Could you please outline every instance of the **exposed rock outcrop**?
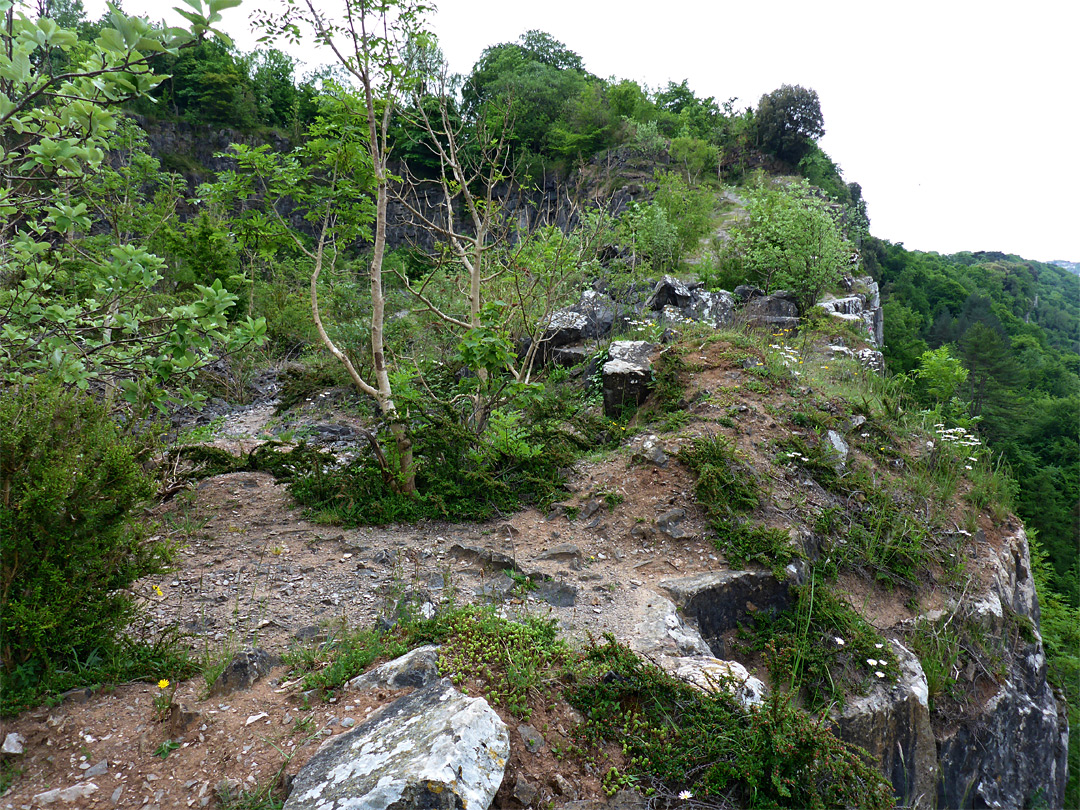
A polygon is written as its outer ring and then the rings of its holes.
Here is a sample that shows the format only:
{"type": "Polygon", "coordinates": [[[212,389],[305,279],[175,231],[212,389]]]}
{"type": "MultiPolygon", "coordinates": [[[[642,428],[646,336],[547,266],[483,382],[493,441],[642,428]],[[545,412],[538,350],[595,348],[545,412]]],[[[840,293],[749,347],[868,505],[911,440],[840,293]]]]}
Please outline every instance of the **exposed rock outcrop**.
{"type": "Polygon", "coordinates": [[[845,285],[849,290],[850,295],[843,297],[827,296],[817,304],[833,317],[862,324],[868,340],[878,349],[884,345],[883,324],[883,314],[878,284],[869,276],[847,281],[845,285]]]}
{"type": "Polygon", "coordinates": [[[739,321],[751,327],[770,330],[774,333],[793,332],[798,328],[799,323],[797,302],[794,294],[784,291],[778,291],[769,295],[754,296],[747,300],[738,317],[739,321]]]}
{"type": "Polygon", "coordinates": [[[1008,622],[1029,623],[1018,644],[1004,657],[1004,674],[995,691],[959,723],[939,733],[938,752],[941,774],[937,798],[939,807],[1026,807],[1038,801],[1049,807],[1061,807],[1064,799],[1068,730],[1063,706],[1058,702],[1046,678],[1047,664],[1038,628],[1039,610],[1031,569],[1028,540],[1022,527],[1016,526],[992,555],[993,579],[990,591],[975,603],[975,618],[990,638],[1009,638],[1008,622]]]}
{"type": "Polygon", "coordinates": [[[371,719],[326,743],[297,774],[285,810],[384,810],[388,808],[487,810],[503,779],[510,752],[508,728],[482,698],[468,698],[456,690],[448,679],[439,680],[390,704],[371,719]]]}
{"type": "Polygon", "coordinates": [[[614,341],[609,348],[609,359],[604,365],[602,371],[603,398],[605,414],[613,419],[621,414],[624,406],[631,405],[635,407],[644,402],[648,395],[652,379],[650,355],[657,347],[645,341],[614,341]]]}
{"type": "Polygon", "coordinates": [[[864,748],[892,783],[898,806],[922,809],[935,807],[938,773],[936,743],[930,720],[927,680],[918,659],[904,646],[894,641],[892,646],[902,673],[895,684],[879,684],[867,695],[850,698],[837,719],[840,737],[864,748]]]}

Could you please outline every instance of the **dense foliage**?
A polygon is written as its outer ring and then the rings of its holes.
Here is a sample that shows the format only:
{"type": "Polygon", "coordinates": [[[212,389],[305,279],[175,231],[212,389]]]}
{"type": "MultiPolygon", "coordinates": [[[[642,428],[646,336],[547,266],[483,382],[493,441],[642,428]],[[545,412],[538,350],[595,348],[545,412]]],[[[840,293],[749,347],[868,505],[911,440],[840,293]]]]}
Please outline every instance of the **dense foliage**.
{"type": "Polygon", "coordinates": [[[0,691],[4,692],[6,708],[22,697],[64,684],[64,674],[86,670],[66,682],[71,686],[108,663],[114,676],[148,674],[137,663],[146,654],[134,650],[123,633],[134,612],[135,601],[127,586],[143,575],[160,572],[167,559],[167,549],[132,520],[129,514],[133,506],[152,493],[151,483],[140,466],[138,445],[122,436],[103,408],[89,396],[45,382],[0,388],[0,539],[0,691]]]}
{"type": "Polygon", "coordinates": [[[943,350],[961,364],[965,374],[947,398],[918,382],[912,391],[929,407],[957,396],[959,415],[976,421],[979,435],[1007,460],[1018,483],[1018,511],[1029,527],[1037,530],[1055,570],[1055,587],[1074,602],[1079,599],[1076,537],[1080,536],[1080,447],[1076,441],[1080,417],[1080,280],[1062,268],[997,253],[963,253],[950,256],[908,251],[901,246],[875,240],[868,245],[867,258],[876,265],[884,298],[887,365],[895,373],[927,373],[943,350]]]}

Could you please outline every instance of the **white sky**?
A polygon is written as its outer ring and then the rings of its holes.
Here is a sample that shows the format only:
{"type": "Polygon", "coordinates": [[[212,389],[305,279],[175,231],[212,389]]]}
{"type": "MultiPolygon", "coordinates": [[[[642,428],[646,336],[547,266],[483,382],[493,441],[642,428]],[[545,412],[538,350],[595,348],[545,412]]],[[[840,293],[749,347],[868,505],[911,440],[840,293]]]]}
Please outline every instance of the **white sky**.
{"type": "MultiPolygon", "coordinates": [[[[582,56],[587,70],[604,77],[630,78],[654,88],[686,79],[697,96],[738,97],[738,107],[756,106],[760,96],[786,83],[816,89],[821,100],[826,132],[820,146],[843,168],[845,179],[862,184],[874,234],[914,249],[942,252],[998,250],[1038,260],[1080,260],[1080,74],[1075,48],[1080,26],[1080,4],[1074,0],[1031,0],[1021,3],[998,0],[893,0],[761,0],[737,3],[678,0],[634,6],[624,0],[440,0],[432,25],[453,71],[467,73],[486,46],[511,41],[530,28],[544,30],[582,56]]],[[[225,26],[243,51],[255,48],[245,12],[253,0],[225,13],[225,26]]],[[[159,19],[168,3],[127,0],[125,10],[159,19]]],[[[88,15],[97,18],[104,3],[86,0],[88,15]]],[[[309,52],[293,54],[314,65],[323,61],[309,52]]]]}

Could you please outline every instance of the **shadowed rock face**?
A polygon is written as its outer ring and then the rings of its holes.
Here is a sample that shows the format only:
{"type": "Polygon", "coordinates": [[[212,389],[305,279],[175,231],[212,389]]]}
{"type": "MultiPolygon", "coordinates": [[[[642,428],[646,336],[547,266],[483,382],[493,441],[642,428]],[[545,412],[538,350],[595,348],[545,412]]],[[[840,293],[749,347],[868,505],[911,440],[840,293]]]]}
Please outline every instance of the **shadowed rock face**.
{"type": "Polygon", "coordinates": [[[456,690],[448,679],[442,679],[393,702],[366,722],[327,743],[298,773],[285,810],[358,810],[362,808],[426,808],[433,810],[487,810],[501,784],[510,752],[508,731],[504,723],[482,698],[468,698],[456,690]]]}
{"type": "Polygon", "coordinates": [[[934,808],[938,774],[936,743],[930,720],[927,681],[917,657],[901,644],[893,641],[892,646],[902,673],[896,683],[876,686],[868,695],[850,698],[837,720],[839,736],[864,748],[892,783],[898,806],[916,808],[934,808]]]}
{"type": "Polygon", "coordinates": [[[988,808],[993,807],[1026,807],[1038,802],[1050,807],[1062,807],[1065,795],[1068,722],[1046,678],[1046,660],[1038,627],[1039,609],[1030,567],[1029,547],[1024,529],[1017,527],[1011,536],[1005,538],[993,560],[993,586],[975,605],[976,619],[990,638],[1006,638],[1008,613],[1031,620],[1033,640],[1019,644],[1005,657],[1005,675],[994,694],[970,712],[962,722],[939,737],[938,752],[941,774],[937,796],[938,807],[988,808]]]}
{"type": "Polygon", "coordinates": [[[637,406],[644,402],[650,390],[653,377],[649,355],[657,346],[644,341],[614,341],[609,348],[609,359],[604,365],[602,371],[602,391],[605,414],[613,418],[619,415],[625,405],[637,406]]]}
{"type": "Polygon", "coordinates": [[[702,637],[714,654],[722,659],[727,653],[721,636],[741,624],[751,623],[753,614],[763,611],[776,614],[790,606],[792,599],[789,583],[777,580],[771,573],[756,571],[724,571],[685,578],[666,580],[660,584],[687,616],[695,620],[702,637]]]}

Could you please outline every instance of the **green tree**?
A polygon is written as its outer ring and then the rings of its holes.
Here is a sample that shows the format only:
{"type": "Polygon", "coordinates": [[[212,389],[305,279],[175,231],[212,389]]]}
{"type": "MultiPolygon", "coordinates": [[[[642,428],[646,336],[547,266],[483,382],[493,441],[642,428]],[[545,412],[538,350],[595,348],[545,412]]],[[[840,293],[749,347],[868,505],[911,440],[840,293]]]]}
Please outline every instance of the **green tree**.
{"type": "Polygon", "coordinates": [[[761,97],[756,113],[756,120],[758,143],[761,148],[794,165],[812,150],[815,141],[824,134],[823,121],[818,95],[814,90],[795,85],[784,85],[778,89],[761,97]]]}
{"type": "MultiPolygon", "coordinates": [[[[194,11],[181,11],[191,23],[192,31],[153,28],[144,20],[110,11],[110,23],[93,43],[80,43],[74,31],[62,28],[46,16],[33,21],[15,10],[10,0],[0,0],[4,22],[0,39],[0,127],[0,247],[0,379],[14,383],[42,373],[83,389],[102,381],[109,397],[119,390],[129,404],[163,404],[167,388],[214,358],[215,354],[261,338],[264,324],[249,320],[228,332],[225,315],[237,299],[219,284],[198,287],[196,300],[170,308],[149,307],[149,299],[162,277],[163,261],[138,243],[99,245],[83,237],[90,230],[95,176],[100,174],[117,128],[117,104],[147,95],[162,81],[149,66],[153,55],[179,53],[181,47],[212,31],[223,9],[236,5],[239,0],[212,0],[205,12],[201,0],[189,0],[194,11]],[[68,56],[66,68],[55,68],[64,61],[45,58],[56,50],[68,56]]],[[[184,399],[195,398],[188,389],[179,390],[184,399]]]]}
{"type": "Polygon", "coordinates": [[[715,202],[713,195],[704,189],[693,186],[675,172],[658,172],[648,187],[652,191],[655,204],[663,210],[668,221],[674,227],[676,238],[676,250],[672,260],[677,267],[684,258],[697,250],[702,240],[711,230],[713,209],[715,202]]]}
{"type": "MultiPolygon", "coordinates": [[[[531,31],[521,37],[517,43],[504,43],[485,49],[462,88],[463,112],[471,119],[484,119],[485,129],[494,137],[506,138],[512,145],[516,156],[527,163],[532,171],[543,167],[543,158],[550,155],[553,128],[581,95],[587,84],[580,58],[563,45],[542,32],[531,31]]],[[[561,142],[565,147],[567,133],[564,128],[561,142]]]]}
{"type": "Polygon", "coordinates": [[[795,293],[800,312],[804,314],[814,305],[822,292],[838,283],[849,264],[854,251],[843,238],[834,217],[836,213],[803,181],[785,186],[762,186],[747,194],[746,218],[733,228],[727,254],[742,265],[744,273],[768,290],[783,288],[795,293]]]}
{"type": "Polygon", "coordinates": [[[268,165],[268,173],[259,176],[262,183],[279,183],[280,196],[299,194],[308,219],[316,224],[316,245],[308,247],[295,233],[289,232],[298,248],[314,262],[311,278],[312,316],[320,338],[327,350],[345,366],[357,388],[375,398],[394,436],[399,487],[411,494],[416,487],[412,442],[407,425],[395,402],[385,346],[385,292],[382,273],[386,250],[387,207],[393,175],[390,170],[390,125],[399,103],[410,96],[418,77],[408,66],[408,42],[425,37],[422,21],[429,7],[411,0],[346,0],[336,14],[311,0],[300,3],[287,3],[279,13],[264,11],[256,16],[256,24],[267,32],[268,38],[295,36],[302,26],[333,53],[339,65],[359,87],[355,95],[342,92],[332,103],[333,115],[316,122],[314,136],[302,149],[315,150],[308,165],[296,158],[289,164],[268,165]],[[318,278],[325,265],[332,266],[338,248],[352,243],[338,226],[346,223],[351,230],[361,227],[363,212],[358,209],[374,195],[372,247],[369,269],[371,382],[363,377],[347,354],[333,341],[323,325],[318,304],[318,278]],[[339,181],[348,185],[347,193],[339,193],[335,186],[339,181]],[[356,193],[366,181],[367,192],[361,200],[356,193]],[[311,165],[319,165],[321,177],[311,172],[311,165]],[[314,195],[304,202],[303,194],[314,195]]]}

